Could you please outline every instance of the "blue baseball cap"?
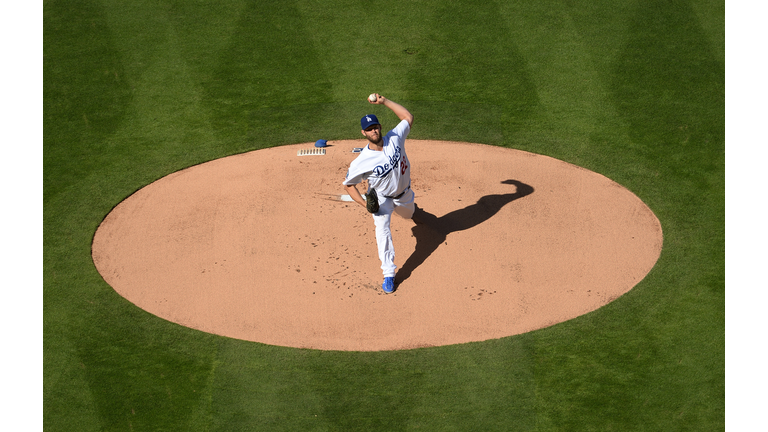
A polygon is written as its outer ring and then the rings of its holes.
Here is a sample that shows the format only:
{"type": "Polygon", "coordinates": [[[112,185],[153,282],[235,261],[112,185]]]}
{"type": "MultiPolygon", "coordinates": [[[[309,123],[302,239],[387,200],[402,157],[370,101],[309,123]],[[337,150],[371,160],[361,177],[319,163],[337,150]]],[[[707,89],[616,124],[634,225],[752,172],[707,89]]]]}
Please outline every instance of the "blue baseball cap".
{"type": "Polygon", "coordinates": [[[361,126],[362,130],[364,130],[373,125],[380,125],[380,124],[376,116],[372,114],[369,114],[361,118],[361,126]]]}

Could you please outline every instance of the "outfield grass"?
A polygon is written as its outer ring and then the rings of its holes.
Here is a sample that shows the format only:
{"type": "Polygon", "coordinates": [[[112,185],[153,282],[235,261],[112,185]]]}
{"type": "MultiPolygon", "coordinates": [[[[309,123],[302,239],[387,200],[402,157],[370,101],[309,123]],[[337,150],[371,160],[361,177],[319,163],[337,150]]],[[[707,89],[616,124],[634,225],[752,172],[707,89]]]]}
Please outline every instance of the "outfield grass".
{"type": "Polygon", "coordinates": [[[362,2],[346,0],[263,1],[141,0],[44,0],[44,427],[51,431],[427,430],[584,431],[709,431],[725,429],[725,156],[725,3],[707,0],[593,1],[418,1],[362,2]],[[97,226],[116,204],[152,181],[191,165],[260,148],[309,141],[360,138],[356,125],[369,93],[376,91],[408,107],[417,118],[410,138],[479,142],[545,154],[596,171],[626,186],[650,206],[662,223],[665,240],[660,260],[645,280],[620,299],[586,316],[527,334],[479,343],[396,352],[354,353],[292,349],[228,339],[188,329],[148,314],[121,298],[102,279],[91,262],[90,245],[97,226]]]}

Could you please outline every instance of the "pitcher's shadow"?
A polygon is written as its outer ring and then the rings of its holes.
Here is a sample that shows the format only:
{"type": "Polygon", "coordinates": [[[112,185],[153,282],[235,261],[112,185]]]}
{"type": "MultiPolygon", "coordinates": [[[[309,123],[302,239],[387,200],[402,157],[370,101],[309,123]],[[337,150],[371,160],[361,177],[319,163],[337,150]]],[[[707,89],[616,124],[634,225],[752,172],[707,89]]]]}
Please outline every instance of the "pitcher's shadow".
{"type": "Polygon", "coordinates": [[[413,271],[426,261],[429,256],[442,244],[446,241],[448,234],[472,228],[486,221],[498,213],[503,206],[513,201],[531,194],[535,190],[531,186],[516,180],[504,180],[502,184],[516,185],[516,192],[507,194],[497,194],[483,196],[474,204],[438,217],[417,207],[412,218],[416,224],[411,230],[416,240],[415,250],[398,271],[396,275],[397,286],[410,277],[413,271]]]}

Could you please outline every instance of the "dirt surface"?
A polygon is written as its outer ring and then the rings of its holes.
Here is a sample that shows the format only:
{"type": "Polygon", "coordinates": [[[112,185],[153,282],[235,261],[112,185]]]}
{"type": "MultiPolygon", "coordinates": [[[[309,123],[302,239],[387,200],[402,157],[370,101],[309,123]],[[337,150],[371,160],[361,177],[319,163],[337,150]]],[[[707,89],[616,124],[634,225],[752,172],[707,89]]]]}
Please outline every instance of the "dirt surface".
{"type": "Polygon", "coordinates": [[[449,142],[408,140],[405,147],[412,164],[412,184],[424,224],[393,217],[392,224],[399,284],[394,294],[384,294],[372,219],[362,206],[328,198],[344,193],[341,184],[356,147],[366,145],[362,140],[329,142],[325,155],[296,156],[300,149],[314,149],[313,143],[271,148],[220,159],[173,173],[143,188],[122,202],[105,219],[94,236],[93,259],[100,274],[119,294],[150,313],[179,324],[215,334],[274,345],[317,349],[366,351],[405,349],[480,341],[523,333],[562,322],[599,308],[627,292],[647,275],[660,255],[663,240],[660,222],[645,204],[632,193],[606,177],[550,157],[486,145],[449,142]]]}

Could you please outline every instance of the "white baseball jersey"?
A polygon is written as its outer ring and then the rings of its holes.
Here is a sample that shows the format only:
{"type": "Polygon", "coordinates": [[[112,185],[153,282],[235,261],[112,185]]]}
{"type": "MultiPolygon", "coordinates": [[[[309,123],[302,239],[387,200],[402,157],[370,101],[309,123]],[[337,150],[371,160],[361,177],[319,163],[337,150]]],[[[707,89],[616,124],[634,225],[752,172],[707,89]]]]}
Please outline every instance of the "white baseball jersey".
{"type": "Polygon", "coordinates": [[[381,199],[387,196],[396,196],[403,192],[410,184],[410,164],[406,155],[404,146],[406,138],[410,130],[410,125],[407,120],[403,120],[382,138],[383,151],[370,150],[366,144],[359,156],[351,163],[345,180],[343,184],[348,186],[358,184],[367,178],[370,187],[374,188],[381,199]]]}

